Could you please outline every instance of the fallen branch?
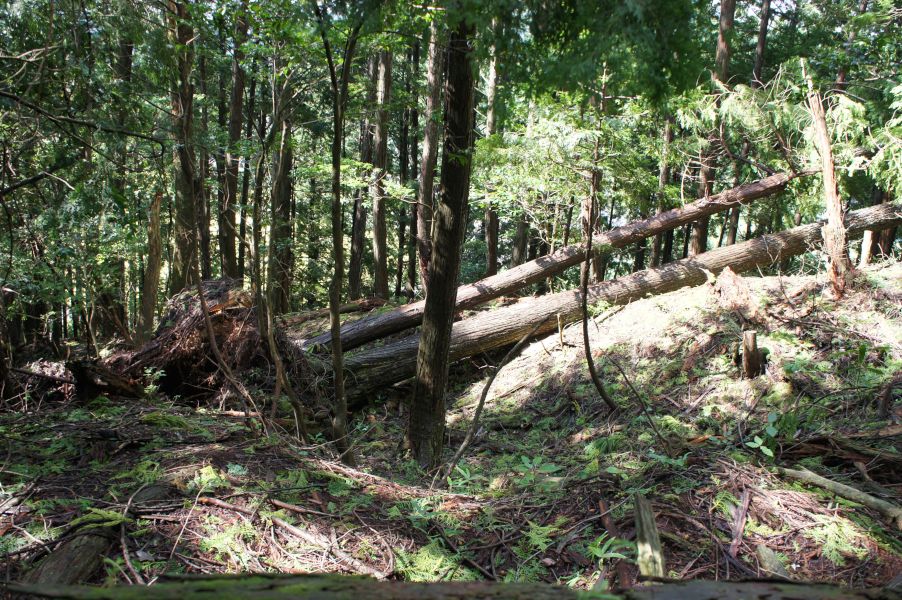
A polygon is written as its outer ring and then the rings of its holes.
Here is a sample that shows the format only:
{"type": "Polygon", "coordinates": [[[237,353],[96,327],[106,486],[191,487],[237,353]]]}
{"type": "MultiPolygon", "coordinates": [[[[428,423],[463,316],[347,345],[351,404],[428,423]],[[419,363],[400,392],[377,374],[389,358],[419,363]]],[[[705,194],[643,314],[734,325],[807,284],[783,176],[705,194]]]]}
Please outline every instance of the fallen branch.
{"type": "Polygon", "coordinates": [[[880,513],[891,520],[898,529],[902,530],[902,508],[891,503],[874,497],[853,487],[828,479],[806,469],[789,469],[777,467],[778,473],[808,483],[818,486],[846,499],[859,503],[880,513]]]}
{"type": "Polygon", "coordinates": [[[359,573],[372,576],[378,579],[385,579],[387,575],[375,568],[365,564],[357,559],[349,555],[338,547],[329,539],[325,537],[294,526],[277,517],[271,517],[273,523],[288,533],[324,550],[334,556],[347,567],[359,573]]]}

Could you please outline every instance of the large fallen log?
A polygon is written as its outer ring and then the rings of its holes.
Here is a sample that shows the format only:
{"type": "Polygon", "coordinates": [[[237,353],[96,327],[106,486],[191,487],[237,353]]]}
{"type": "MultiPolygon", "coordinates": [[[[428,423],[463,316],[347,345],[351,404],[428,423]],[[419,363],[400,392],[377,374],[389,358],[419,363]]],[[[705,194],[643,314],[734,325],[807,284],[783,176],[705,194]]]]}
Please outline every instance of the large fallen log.
{"type": "Polygon", "coordinates": [[[399,581],[381,582],[366,577],[334,575],[298,575],[290,576],[257,574],[250,576],[231,576],[195,577],[148,586],[102,588],[98,587],[37,586],[10,584],[9,591],[36,597],[81,600],[117,600],[125,597],[134,600],[192,600],[216,597],[243,598],[254,600],[305,598],[320,600],[344,600],[348,598],[369,598],[375,600],[456,600],[464,598],[475,598],[501,600],[565,600],[594,597],[618,600],[733,600],[746,599],[797,600],[900,600],[902,593],[889,589],[853,589],[829,585],[796,583],[777,581],[683,581],[648,585],[621,591],[596,595],[558,585],[539,583],[452,582],[416,583],[399,581]]]}
{"type": "MultiPolygon", "coordinates": [[[[706,282],[709,273],[716,274],[728,266],[737,272],[773,264],[787,257],[803,253],[821,240],[822,223],[814,223],[708,252],[659,267],[590,286],[588,292],[590,302],[605,302],[616,305],[706,282]]],[[[511,306],[484,312],[453,324],[450,360],[454,361],[479,353],[512,344],[537,325],[536,336],[555,330],[560,322],[567,324],[580,318],[581,295],[574,290],[525,300],[511,306]]],[[[354,398],[364,398],[374,390],[406,379],[415,374],[418,335],[414,334],[392,343],[348,356],[345,364],[349,374],[349,395],[354,398]]],[[[850,212],[846,218],[847,233],[852,236],[868,228],[889,227],[902,222],[902,201],[850,212]]]]}
{"type": "MultiPolygon", "coordinates": [[[[657,234],[775,193],[783,190],[796,175],[780,173],[720,193],[672,210],[601,233],[593,237],[593,245],[598,253],[612,248],[621,248],[657,234]]],[[[562,272],[580,263],[584,251],[582,245],[574,243],[555,252],[481,280],[458,288],[456,310],[469,309],[562,272]]],[[[368,342],[419,325],[426,303],[421,301],[405,305],[343,325],[341,330],[342,346],[346,351],[360,346],[368,342]]],[[[304,347],[320,345],[327,349],[331,334],[325,333],[305,341],[304,347]]]]}

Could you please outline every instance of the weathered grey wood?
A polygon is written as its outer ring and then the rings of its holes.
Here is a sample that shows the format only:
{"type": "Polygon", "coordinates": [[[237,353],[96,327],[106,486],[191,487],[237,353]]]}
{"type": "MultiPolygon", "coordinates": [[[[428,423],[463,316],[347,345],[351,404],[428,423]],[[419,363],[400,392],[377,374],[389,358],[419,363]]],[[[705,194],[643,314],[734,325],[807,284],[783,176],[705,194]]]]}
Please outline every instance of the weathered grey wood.
{"type": "MultiPolygon", "coordinates": [[[[813,223],[718,249],[652,269],[588,287],[589,301],[623,304],[654,294],[660,294],[706,282],[710,273],[717,274],[728,266],[738,272],[776,263],[789,256],[800,254],[815,246],[820,240],[822,223],[813,223]]],[[[542,323],[536,334],[546,334],[557,328],[557,316],[566,325],[580,318],[581,297],[578,291],[571,290],[536,298],[526,299],[513,305],[481,313],[453,324],[450,360],[455,361],[479,353],[513,344],[538,323],[542,323]]],[[[346,360],[349,382],[349,397],[358,401],[370,398],[374,390],[406,379],[414,374],[419,336],[415,334],[379,347],[349,355],[346,360]]],[[[849,236],[862,233],[866,228],[884,228],[902,222],[902,201],[849,212],[846,217],[849,236]]]]}
{"type": "Polygon", "coordinates": [[[776,555],[771,549],[763,545],[757,545],[756,552],[762,574],[767,577],[772,577],[780,579],[790,580],[791,578],[788,572],[776,555]]]}
{"type": "Polygon", "coordinates": [[[664,578],[665,574],[665,561],[659,533],[652,508],[645,496],[641,494],[634,494],[634,507],[636,531],[637,559],[640,573],[646,577],[664,578]]]}
{"type": "Polygon", "coordinates": [[[192,578],[146,586],[104,588],[80,586],[41,586],[13,584],[8,588],[11,592],[39,597],[78,600],[197,600],[213,598],[245,598],[253,600],[283,600],[291,598],[311,600],[459,600],[470,598],[501,600],[572,600],[604,597],[609,600],[741,600],[760,599],[779,600],[900,600],[902,593],[889,589],[867,589],[859,590],[827,585],[813,585],[774,581],[748,582],[713,581],[691,581],[654,584],[614,593],[595,595],[561,586],[539,583],[449,582],[430,583],[381,582],[361,576],[318,575],[270,576],[255,575],[234,577],[229,576],[192,578]]]}
{"type": "MultiPolygon", "coordinates": [[[[656,234],[757,199],[780,192],[796,175],[782,173],[749,183],[662,213],[593,236],[593,245],[598,253],[613,248],[625,247],[656,234]]],[[[456,303],[457,310],[468,309],[547,278],[578,264],[583,257],[583,245],[575,244],[471,284],[458,287],[456,303]]],[[[426,303],[421,301],[345,324],[341,328],[342,348],[347,351],[371,341],[419,325],[426,303]]],[[[317,345],[328,346],[331,334],[326,333],[306,341],[304,347],[317,345]]]]}

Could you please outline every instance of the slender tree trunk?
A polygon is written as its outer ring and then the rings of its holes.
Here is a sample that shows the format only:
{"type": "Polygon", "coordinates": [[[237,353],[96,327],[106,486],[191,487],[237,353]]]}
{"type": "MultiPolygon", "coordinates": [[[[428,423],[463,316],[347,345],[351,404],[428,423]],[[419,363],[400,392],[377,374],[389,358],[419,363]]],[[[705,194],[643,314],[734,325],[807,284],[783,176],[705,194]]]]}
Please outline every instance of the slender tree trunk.
{"type": "MultiPolygon", "coordinates": [[[[848,256],[842,204],[839,195],[834,165],[830,135],[827,128],[824,110],[819,93],[815,90],[812,79],[805,73],[808,85],[808,104],[812,115],[815,132],[815,140],[821,159],[821,165],[827,220],[823,235],[825,249],[830,258],[830,271],[833,290],[836,297],[841,297],[844,293],[848,277],[852,276],[853,268],[848,256]]],[[[802,59],[803,72],[806,68],[806,62],[802,59]]]]}
{"type": "Polygon", "coordinates": [[[417,245],[419,257],[420,274],[424,289],[428,288],[429,280],[429,266],[432,254],[431,224],[432,218],[433,185],[438,153],[439,125],[441,113],[441,97],[443,62],[442,28],[438,19],[434,19],[430,27],[430,39],[427,62],[427,93],[424,117],[424,135],[417,206],[417,245]]]}
{"type": "Polygon", "coordinates": [[[387,175],[388,109],[390,100],[392,71],[392,53],[386,49],[379,52],[377,71],[377,82],[376,91],[377,113],[374,130],[373,177],[371,188],[373,211],[374,296],[384,299],[389,298],[387,237],[386,222],[386,206],[385,179],[387,175]]]}
{"type": "MultiPolygon", "coordinates": [[[[841,66],[839,68],[835,85],[836,89],[844,89],[847,85],[847,69],[850,62],[849,53],[856,38],[857,33],[855,29],[851,29],[848,34],[845,52],[843,53],[841,66]]],[[[864,14],[868,8],[869,0],[860,0],[859,10],[859,14],[864,14]]]]}
{"type": "MultiPolygon", "coordinates": [[[[716,50],[714,79],[722,83],[727,83],[729,75],[730,49],[730,38],[733,28],[735,9],[735,0],[721,0],[718,38],[716,50]]],[[[718,143],[717,135],[713,134],[708,139],[708,148],[702,152],[700,159],[700,169],[699,196],[704,197],[710,195],[715,177],[715,166],[711,148],[718,143]]],[[[693,224],[688,252],[690,257],[707,251],[707,243],[709,219],[705,218],[693,224]]]]}
{"type": "Polygon", "coordinates": [[[528,252],[530,226],[524,215],[518,219],[513,244],[511,262],[511,267],[515,267],[526,263],[528,252]]]}
{"type": "Polygon", "coordinates": [[[474,82],[470,41],[472,27],[462,19],[450,37],[445,117],[446,128],[441,177],[441,195],[435,214],[435,232],[433,253],[417,361],[417,370],[408,433],[414,458],[424,467],[434,467],[441,459],[445,425],[445,399],[448,371],[448,357],[461,258],[461,250],[466,222],[472,152],[474,82]]]}
{"type": "MultiPolygon", "coordinates": [[[[238,248],[238,259],[237,263],[238,277],[243,279],[245,272],[246,233],[247,221],[247,210],[249,195],[250,173],[250,159],[247,155],[244,159],[244,170],[242,178],[241,204],[237,244],[238,248]]],[[[256,77],[252,75],[249,97],[245,138],[249,142],[252,136],[255,112],[255,103],[257,82],[256,77]]]]}
{"type": "MultiPolygon", "coordinates": [[[[365,189],[358,188],[355,193],[355,199],[353,208],[348,280],[349,299],[354,300],[362,298],[362,270],[365,247],[367,212],[366,202],[364,196],[365,189]]],[[[360,119],[360,133],[359,137],[360,159],[363,164],[372,165],[373,161],[373,118],[368,114],[360,119]]],[[[367,92],[366,101],[367,110],[375,103],[377,68],[376,57],[372,55],[367,62],[366,71],[367,92]]],[[[367,177],[372,176],[372,168],[369,168],[367,177]]]]}
{"type": "MultiPolygon", "coordinates": [[[[664,212],[668,209],[668,204],[666,196],[666,185],[670,178],[670,168],[668,162],[668,157],[670,145],[673,139],[672,117],[665,117],[662,145],[659,161],[659,176],[657,196],[657,204],[656,213],[660,214],[664,212]]],[[[650,262],[651,267],[659,266],[662,262],[662,254],[663,234],[659,233],[654,237],[650,262]]]]}
{"type": "MultiPolygon", "coordinates": [[[[411,88],[409,94],[413,94],[410,100],[409,119],[410,134],[409,139],[410,148],[409,152],[410,164],[407,176],[408,180],[416,180],[418,172],[417,163],[419,154],[418,150],[419,120],[417,85],[419,77],[420,46],[419,41],[413,41],[410,53],[412,83],[409,82],[411,88]]],[[[417,242],[418,236],[417,221],[418,209],[414,203],[410,208],[410,231],[408,247],[407,276],[408,297],[412,300],[415,295],[417,280],[417,242]]]]}
{"type": "Polygon", "coordinates": [[[141,297],[141,308],[138,318],[137,329],[139,341],[145,341],[149,339],[153,328],[160,278],[162,259],[162,245],[160,212],[162,201],[162,192],[157,192],[151,203],[148,218],[148,236],[146,260],[146,265],[143,277],[141,297]]]}
{"type": "Polygon", "coordinates": [[[293,263],[291,215],[292,195],[291,170],[293,163],[293,152],[291,136],[292,129],[287,119],[281,122],[280,142],[278,150],[274,158],[274,170],[271,196],[270,261],[270,284],[273,289],[271,310],[273,315],[279,315],[289,311],[291,307],[290,295],[293,263]]]}
{"type": "MultiPolygon", "coordinates": [[[[210,206],[208,185],[209,173],[209,155],[206,145],[202,143],[199,156],[197,207],[197,223],[200,252],[199,263],[201,280],[209,280],[212,276],[210,226],[210,206]]],[[[202,96],[206,98],[208,94],[207,81],[206,57],[202,54],[199,60],[198,74],[202,96]]],[[[201,112],[201,139],[208,138],[209,125],[207,104],[203,102],[201,112]]]]}
{"type": "Polygon", "coordinates": [[[240,158],[237,145],[241,135],[245,81],[245,74],[242,64],[244,57],[243,46],[247,38],[248,28],[248,0],[242,0],[236,17],[231,71],[232,85],[228,111],[228,143],[225,159],[226,165],[223,195],[219,213],[219,238],[222,274],[227,277],[240,277],[241,271],[236,256],[235,208],[238,197],[238,174],[240,158]]]}
{"type": "MultiPolygon", "coordinates": [[[[485,214],[486,271],[486,276],[491,276],[496,274],[498,270],[498,254],[499,220],[498,214],[489,198],[486,205],[485,214]]],[[[485,135],[489,137],[496,133],[496,97],[498,77],[498,58],[497,46],[493,44],[490,51],[487,80],[485,93],[487,98],[486,121],[485,135]]],[[[497,17],[492,20],[492,30],[496,40],[500,28],[497,17]]]]}
{"type": "Polygon", "coordinates": [[[194,56],[193,47],[194,31],[189,19],[188,2],[169,0],[168,5],[169,32],[170,42],[174,47],[176,75],[171,94],[175,173],[175,205],[173,229],[174,242],[169,288],[170,295],[174,295],[186,287],[195,283],[191,266],[198,248],[197,239],[197,204],[198,188],[196,174],[193,134],[193,109],[194,87],[191,80],[194,56]]]}

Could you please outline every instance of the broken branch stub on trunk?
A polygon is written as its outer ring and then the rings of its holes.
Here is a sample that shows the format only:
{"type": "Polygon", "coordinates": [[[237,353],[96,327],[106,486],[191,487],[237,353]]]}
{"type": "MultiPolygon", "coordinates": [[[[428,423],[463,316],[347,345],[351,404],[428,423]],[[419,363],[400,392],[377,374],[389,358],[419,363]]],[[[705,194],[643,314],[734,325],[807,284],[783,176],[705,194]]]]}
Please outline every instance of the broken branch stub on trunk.
{"type": "MultiPolygon", "coordinates": [[[[780,173],[752,182],[659,214],[593,236],[593,245],[599,253],[607,249],[625,247],[656,234],[751,201],[772,195],[784,189],[797,175],[780,173]]],[[[574,244],[547,255],[471,284],[460,286],[457,292],[456,310],[469,309],[557,274],[580,263],[583,257],[583,244],[574,244]]],[[[370,316],[341,326],[342,348],[349,350],[369,342],[418,325],[422,320],[425,302],[421,301],[401,306],[393,310],[370,316]]],[[[327,347],[331,338],[330,334],[326,333],[304,341],[304,347],[319,345],[327,347]]]]}

